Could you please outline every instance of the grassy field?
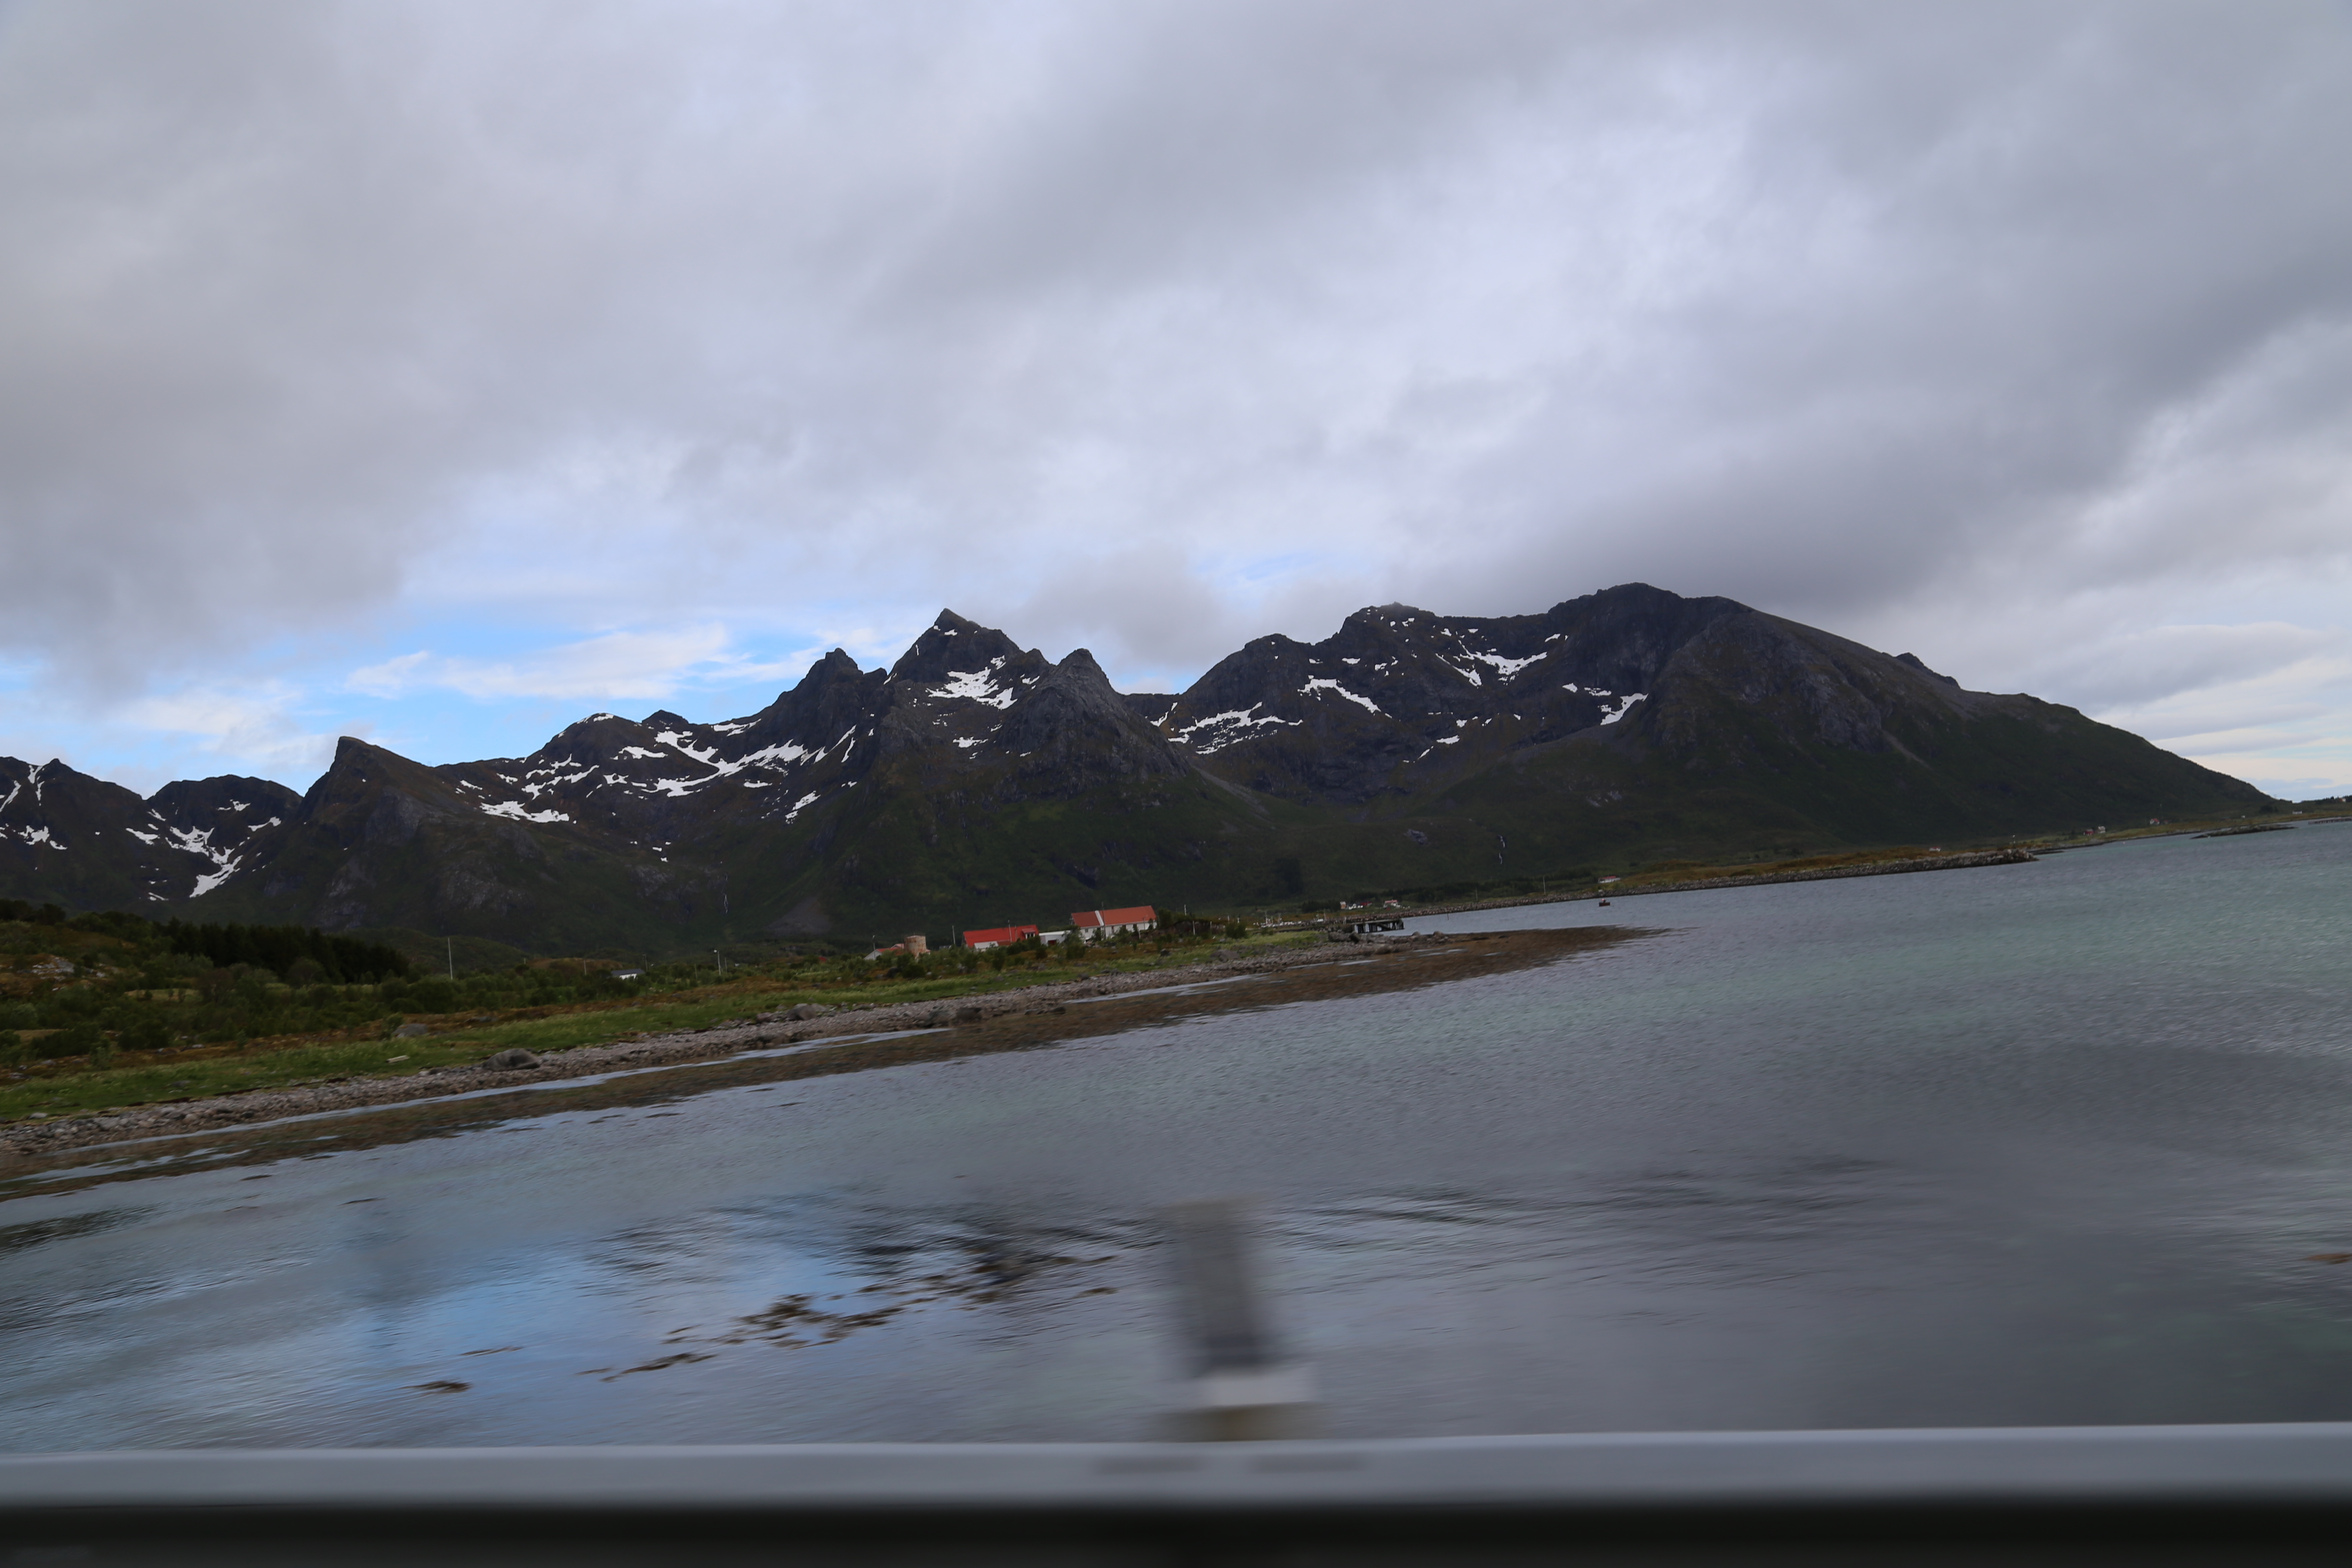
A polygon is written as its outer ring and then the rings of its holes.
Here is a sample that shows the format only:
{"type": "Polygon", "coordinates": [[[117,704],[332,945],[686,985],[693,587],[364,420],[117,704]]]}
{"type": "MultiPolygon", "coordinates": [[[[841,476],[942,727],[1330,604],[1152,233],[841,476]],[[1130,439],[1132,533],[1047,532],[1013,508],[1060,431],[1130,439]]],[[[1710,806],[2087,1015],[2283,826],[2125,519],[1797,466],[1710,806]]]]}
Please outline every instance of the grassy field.
{"type": "Polygon", "coordinates": [[[740,978],[634,1000],[526,1009],[504,1016],[477,1012],[407,1018],[430,1029],[425,1038],[391,1038],[388,1024],[329,1035],[299,1036],[153,1053],[125,1053],[110,1067],[94,1069],[77,1058],[36,1064],[0,1082],[0,1123],[358,1078],[410,1076],[433,1068],[477,1062],[496,1051],[517,1047],[542,1055],[649,1035],[685,1031],[812,1002],[840,1007],[944,1000],[1101,974],[1144,972],[1199,963],[1213,950],[1255,952],[1320,938],[1277,934],[1176,945],[1164,955],[1149,947],[1119,950],[1080,964],[1054,962],[978,973],[819,987],[796,977],[752,972],[740,978]]]}

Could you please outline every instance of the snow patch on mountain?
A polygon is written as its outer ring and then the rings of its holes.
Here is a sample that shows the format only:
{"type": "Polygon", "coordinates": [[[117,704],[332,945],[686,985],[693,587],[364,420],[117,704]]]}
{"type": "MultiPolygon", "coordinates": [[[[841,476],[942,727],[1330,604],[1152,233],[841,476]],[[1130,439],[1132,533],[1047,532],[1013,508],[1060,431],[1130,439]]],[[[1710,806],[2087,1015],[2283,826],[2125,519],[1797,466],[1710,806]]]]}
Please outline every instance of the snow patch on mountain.
{"type": "Polygon", "coordinates": [[[1210,754],[1249,738],[1254,731],[1264,726],[1296,727],[1304,721],[1286,720],[1275,715],[1258,715],[1257,710],[1264,703],[1253,703],[1249,709],[1230,710],[1203,718],[1175,732],[1171,738],[1202,753],[1210,754]],[[1212,731],[1203,742],[1194,742],[1191,737],[1204,730],[1212,731]]]}
{"type": "Polygon", "coordinates": [[[734,762],[716,764],[722,774],[731,773],[751,766],[779,767],[787,766],[818,754],[797,743],[788,742],[777,743],[746,754],[734,762]]]}
{"type": "Polygon", "coordinates": [[[1354,703],[1377,715],[1381,715],[1382,710],[1371,700],[1348,689],[1336,679],[1321,678],[1310,678],[1299,689],[1300,695],[1308,695],[1320,690],[1328,690],[1354,703]]]}
{"type": "MultiPolygon", "coordinates": [[[[176,848],[211,859],[215,868],[213,872],[199,875],[189,897],[201,897],[217,888],[232,878],[240,867],[236,852],[211,844],[213,829],[174,828],[166,826],[165,831],[176,848]]],[[[256,828],[278,826],[279,819],[274,816],[256,828]]]]}
{"type": "MultiPolygon", "coordinates": [[[[534,799],[541,793],[561,785],[577,783],[593,775],[597,771],[593,765],[567,774],[557,773],[541,782],[527,783],[521,786],[525,795],[534,799]]],[[[527,776],[536,778],[537,774],[549,770],[533,770],[532,774],[527,776]]]]}
{"type": "Polygon", "coordinates": [[[950,672],[949,679],[931,693],[937,697],[970,700],[1003,710],[1009,708],[1018,695],[1018,682],[1000,688],[993,679],[995,673],[1005,662],[1005,656],[1000,656],[982,669],[970,672],[950,672]]]}
{"type": "Polygon", "coordinates": [[[481,805],[479,809],[486,815],[524,822],[538,823],[569,822],[573,819],[567,814],[551,808],[538,812],[530,811],[521,802],[504,802],[481,805]]]}
{"type": "Polygon", "coordinates": [[[695,745],[690,731],[665,731],[655,737],[657,743],[667,745],[690,758],[707,765],[715,764],[717,755],[715,747],[695,745]]]}
{"type": "Polygon", "coordinates": [[[1623,718],[1633,704],[1646,700],[1646,694],[1638,692],[1625,695],[1613,709],[1604,708],[1601,722],[1604,724],[1615,723],[1623,718]]]}
{"type": "Polygon", "coordinates": [[[1507,679],[1518,671],[1550,656],[1547,652],[1516,659],[1490,652],[1478,652],[1464,649],[1466,657],[1491,666],[1500,678],[1507,679]]]}

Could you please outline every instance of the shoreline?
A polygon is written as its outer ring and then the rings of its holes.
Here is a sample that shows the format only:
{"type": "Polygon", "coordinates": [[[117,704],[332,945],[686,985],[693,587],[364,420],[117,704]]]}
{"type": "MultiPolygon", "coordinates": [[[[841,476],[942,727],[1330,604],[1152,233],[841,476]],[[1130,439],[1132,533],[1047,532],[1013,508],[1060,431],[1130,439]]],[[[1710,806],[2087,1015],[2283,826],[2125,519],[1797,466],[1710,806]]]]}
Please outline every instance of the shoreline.
{"type": "MultiPolygon", "coordinates": [[[[592,1089],[651,1069],[737,1062],[752,1068],[771,1062],[780,1069],[854,1051],[864,1067],[924,1058],[945,1037],[1003,1036],[1009,1026],[1023,1038],[970,1039],[978,1051],[1016,1047],[1056,1038],[1114,1032],[1169,1016],[1244,1009],[1266,1000],[1231,983],[1387,958],[1451,955],[1478,944],[1496,944],[1489,957],[1533,962],[1606,946],[1641,933],[1627,927],[1600,926],[1476,935],[1392,933],[1355,943],[1328,942],[1154,971],[1084,976],[954,999],[848,1007],[806,1021],[766,1014],[702,1027],[550,1053],[534,1067],[502,1071],[478,1064],[398,1077],[350,1079],[0,1126],[0,1174],[43,1159],[213,1133],[251,1131],[332,1113],[473,1102],[505,1090],[545,1095],[560,1088],[592,1089]],[[1125,1008],[1072,1005],[1124,1003],[1125,1008]]],[[[1433,973],[1360,977],[1314,989],[1341,994],[1384,990],[1463,976],[1433,973]]]]}
{"type": "MultiPolygon", "coordinates": [[[[1367,917],[1416,919],[1493,910],[1585,901],[1593,902],[1653,894],[1986,867],[2033,863],[2040,855],[2023,848],[2004,848],[1782,872],[1733,875],[1628,887],[1607,886],[1571,893],[1523,895],[1507,898],[1389,909],[1365,908],[1312,921],[1267,929],[1307,931],[1346,925],[1367,917]]],[[[2120,842],[2105,838],[2098,843],[2120,842]]]]}
{"type": "MultiPolygon", "coordinates": [[[[945,1000],[848,1006],[808,1021],[769,1012],[692,1029],[669,1031],[549,1053],[537,1067],[500,1071],[478,1063],[395,1077],[359,1077],[0,1124],[0,1173],[45,1156],[278,1123],[317,1116],[454,1100],[504,1089],[529,1089],[577,1079],[724,1061],[747,1051],[804,1047],[837,1038],[845,1047],[877,1036],[929,1032],[1015,1016],[1061,1013],[1069,1004],[1223,984],[1254,975],[1334,962],[1342,918],[1289,927],[1296,935],[1321,930],[1327,942],[1138,973],[1084,976],[945,1000]]],[[[1664,893],[2032,863],[2034,853],[2011,848],[1861,864],[1416,907],[1409,910],[1353,911],[1413,919],[1664,893]]],[[[1378,948],[1468,939],[1427,932],[1382,932],[1356,939],[1378,948]]]]}

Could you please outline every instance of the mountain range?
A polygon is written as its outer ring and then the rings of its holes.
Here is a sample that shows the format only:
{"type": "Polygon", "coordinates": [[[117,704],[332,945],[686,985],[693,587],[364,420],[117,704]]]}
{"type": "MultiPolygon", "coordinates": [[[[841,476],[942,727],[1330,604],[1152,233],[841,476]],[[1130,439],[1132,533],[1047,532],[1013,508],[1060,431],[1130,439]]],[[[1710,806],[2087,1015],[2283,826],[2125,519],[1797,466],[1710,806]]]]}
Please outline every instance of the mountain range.
{"type": "Polygon", "coordinates": [[[731,942],[846,940],[1025,921],[1059,925],[1070,909],[1148,902],[1220,909],[1511,878],[1576,879],[1664,860],[1986,837],[2261,806],[2262,793],[2058,704],[1968,690],[1908,654],[1891,656],[1721,597],[1686,598],[1637,583],[1513,617],[1448,617],[1398,604],[1360,610],[1320,643],[1258,637],[1177,694],[1118,693],[1086,649],[1056,662],[947,611],[887,669],[865,669],[836,649],[760,713],[721,722],[595,713],[525,757],[429,766],[350,737],[307,793],[246,776],[174,782],[148,797],[63,766],[0,759],[0,896],[194,919],[483,937],[539,952],[677,952],[731,942]]]}

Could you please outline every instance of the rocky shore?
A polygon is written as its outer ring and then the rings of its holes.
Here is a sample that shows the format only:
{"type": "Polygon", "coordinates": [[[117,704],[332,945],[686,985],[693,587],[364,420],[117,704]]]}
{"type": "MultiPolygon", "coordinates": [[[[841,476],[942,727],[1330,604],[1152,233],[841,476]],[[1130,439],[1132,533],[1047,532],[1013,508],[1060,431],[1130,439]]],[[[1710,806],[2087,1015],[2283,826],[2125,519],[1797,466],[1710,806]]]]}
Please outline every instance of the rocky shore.
{"type": "MultiPolygon", "coordinates": [[[[526,1052],[499,1052],[473,1066],[436,1068],[407,1076],[353,1078],[0,1127],[0,1156],[35,1157],[88,1147],[255,1124],[323,1111],[378,1107],[631,1069],[720,1059],[747,1050],[981,1023],[1012,1015],[1060,1013],[1072,1003],[1331,963],[1341,955],[1328,942],[1246,955],[1226,951],[1198,963],[1140,973],[1084,975],[1008,990],[929,1002],[828,1008],[814,1004],[681,1032],[645,1036],[537,1057],[526,1052]]],[[[1386,950],[1448,940],[1420,934],[1393,933],[1367,941],[1386,950]]]]}

